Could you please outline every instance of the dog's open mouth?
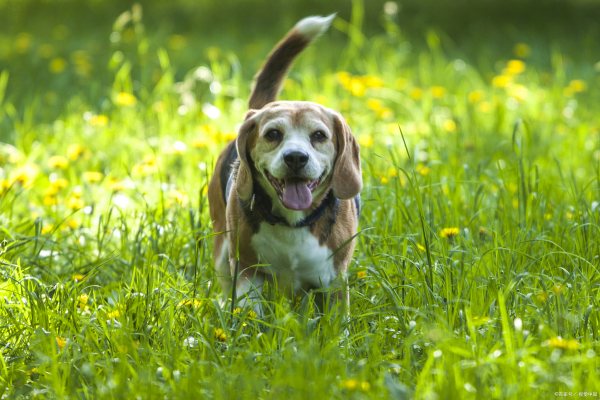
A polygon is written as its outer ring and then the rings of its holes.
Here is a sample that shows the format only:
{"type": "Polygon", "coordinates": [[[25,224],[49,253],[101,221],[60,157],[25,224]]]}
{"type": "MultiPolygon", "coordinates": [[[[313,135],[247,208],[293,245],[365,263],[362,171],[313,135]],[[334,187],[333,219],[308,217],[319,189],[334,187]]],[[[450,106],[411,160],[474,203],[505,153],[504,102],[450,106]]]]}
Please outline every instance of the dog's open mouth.
{"type": "Polygon", "coordinates": [[[295,177],[282,179],[278,179],[273,176],[267,171],[264,172],[266,176],[276,191],[280,199],[285,207],[294,210],[304,210],[309,208],[312,203],[312,193],[319,184],[321,180],[321,177],[315,180],[309,180],[295,177]]]}

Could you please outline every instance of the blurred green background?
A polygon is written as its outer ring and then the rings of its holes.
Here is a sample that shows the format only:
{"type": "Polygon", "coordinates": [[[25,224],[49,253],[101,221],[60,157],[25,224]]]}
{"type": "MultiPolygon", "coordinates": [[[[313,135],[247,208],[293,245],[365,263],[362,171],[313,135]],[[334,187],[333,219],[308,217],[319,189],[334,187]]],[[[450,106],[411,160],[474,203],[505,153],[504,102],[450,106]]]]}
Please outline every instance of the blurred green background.
{"type": "MultiPolygon", "coordinates": [[[[347,0],[324,1],[310,0],[278,1],[256,0],[186,0],[162,1],[154,0],[139,2],[142,21],[138,26],[117,18],[137,3],[132,1],[68,0],[2,0],[0,6],[0,69],[8,72],[9,76],[5,97],[20,110],[33,101],[39,104],[32,118],[50,121],[62,112],[67,104],[64,97],[68,92],[94,107],[99,107],[108,94],[114,77],[109,65],[117,50],[139,58],[140,65],[158,64],[157,49],[166,48],[176,79],[180,79],[193,68],[208,62],[216,50],[234,54],[240,61],[242,76],[250,80],[271,45],[298,19],[306,15],[336,13],[344,20],[350,20],[354,2],[347,0]],[[67,69],[74,69],[76,73],[61,73],[67,69]]],[[[524,42],[534,49],[528,62],[541,69],[551,69],[549,51],[556,47],[573,62],[593,66],[600,58],[595,41],[600,35],[600,2],[589,0],[513,0],[509,1],[477,0],[435,1],[404,0],[395,2],[377,0],[361,2],[364,13],[358,16],[366,38],[389,29],[397,30],[417,55],[419,47],[426,46],[427,32],[433,30],[441,37],[445,52],[450,57],[460,58],[479,69],[484,76],[494,74],[494,60],[504,53],[509,58],[515,43],[524,42]]],[[[151,72],[136,70],[135,64],[132,73],[137,85],[147,85],[152,82],[151,72]]],[[[339,27],[328,37],[328,43],[349,40],[339,27]]],[[[360,70],[360,59],[357,64],[343,67],[349,70],[360,70]]],[[[5,132],[11,128],[4,122],[0,126],[5,132]]],[[[330,52],[321,56],[334,58],[338,55],[330,52]]]]}

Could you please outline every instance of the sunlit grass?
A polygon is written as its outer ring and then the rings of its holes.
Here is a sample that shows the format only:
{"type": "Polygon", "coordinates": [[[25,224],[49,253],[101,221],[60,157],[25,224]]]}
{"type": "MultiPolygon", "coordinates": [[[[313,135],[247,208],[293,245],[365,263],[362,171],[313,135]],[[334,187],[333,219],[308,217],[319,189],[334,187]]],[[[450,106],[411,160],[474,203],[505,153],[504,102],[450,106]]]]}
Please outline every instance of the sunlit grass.
{"type": "MultiPolygon", "coordinates": [[[[102,63],[83,51],[63,55],[52,40],[25,31],[17,35],[8,58],[31,53],[55,79],[94,79],[94,73],[112,77],[92,103],[58,83],[53,92],[39,94],[21,111],[15,95],[6,91],[9,71],[0,74],[1,127],[10,127],[0,151],[0,393],[6,397],[277,398],[547,398],[559,393],[599,392],[600,172],[599,80],[594,65],[570,65],[559,48],[539,49],[548,44],[515,42],[510,53],[498,54],[491,71],[445,50],[443,35],[424,31],[426,47],[413,49],[386,13],[386,29],[367,40],[359,30],[360,2],[355,2],[353,21],[337,20],[333,35],[347,35],[342,49],[324,37],[300,58],[281,96],[318,101],[343,113],[361,144],[365,185],[358,247],[349,271],[352,307],[349,321],[330,309],[323,317],[315,314],[308,299],[297,305],[276,295],[265,301],[266,315],[262,319],[251,311],[222,305],[212,270],[212,234],[207,211],[206,186],[218,151],[233,138],[245,111],[249,85],[241,51],[213,47],[207,51],[208,62],[184,74],[171,63],[172,54],[186,50],[190,39],[174,34],[158,47],[152,46],[137,6],[117,19],[109,38],[113,47],[102,63]],[[65,105],[57,119],[45,120],[37,115],[43,107],[59,103],[65,105]],[[543,50],[551,54],[548,69],[530,59],[543,50]],[[341,54],[340,59],[324,64],[320,54],[341,54]]],[[[53,40],[67,40],[74,33],[58,28],[50,34],[53,40]]]]}

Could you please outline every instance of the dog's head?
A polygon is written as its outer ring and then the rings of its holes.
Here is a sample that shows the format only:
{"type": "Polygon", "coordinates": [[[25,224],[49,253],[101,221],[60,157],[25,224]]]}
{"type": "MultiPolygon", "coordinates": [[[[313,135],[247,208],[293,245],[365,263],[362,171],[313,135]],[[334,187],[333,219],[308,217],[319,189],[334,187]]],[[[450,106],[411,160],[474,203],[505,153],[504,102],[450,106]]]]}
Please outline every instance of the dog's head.
{"type": "Polygon", "coordinates": [[[359,155],[359,148],[347,124],[341,115],[320,105],[309,102],[298,102],[278,101],[267,104],[263,109],[249,111],[239,131],[236,144],[240,160],[236,188],[239,197],[247,201],[252,196],[255,184],[259,184],[275,202],[279,200],[275,207],[290,210],[308,210],[331,190],[338,199],[347,199],[355,197],[361,191],[362,183],[359,155]]]}

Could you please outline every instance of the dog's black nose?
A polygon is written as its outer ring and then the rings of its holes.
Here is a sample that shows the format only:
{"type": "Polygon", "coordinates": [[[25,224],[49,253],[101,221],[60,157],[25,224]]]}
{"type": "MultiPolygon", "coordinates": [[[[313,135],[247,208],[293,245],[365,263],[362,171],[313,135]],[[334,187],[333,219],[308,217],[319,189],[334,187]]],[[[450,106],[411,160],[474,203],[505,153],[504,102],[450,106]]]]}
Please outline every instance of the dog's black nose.
{"type": "Polygon", "coordinates": [[[307,163],[309,159],[308,154],[300,151],[290,151],[285,153],[283,157],[286,164],[292,171],[297,171],[304,167],[307,163]]]}

